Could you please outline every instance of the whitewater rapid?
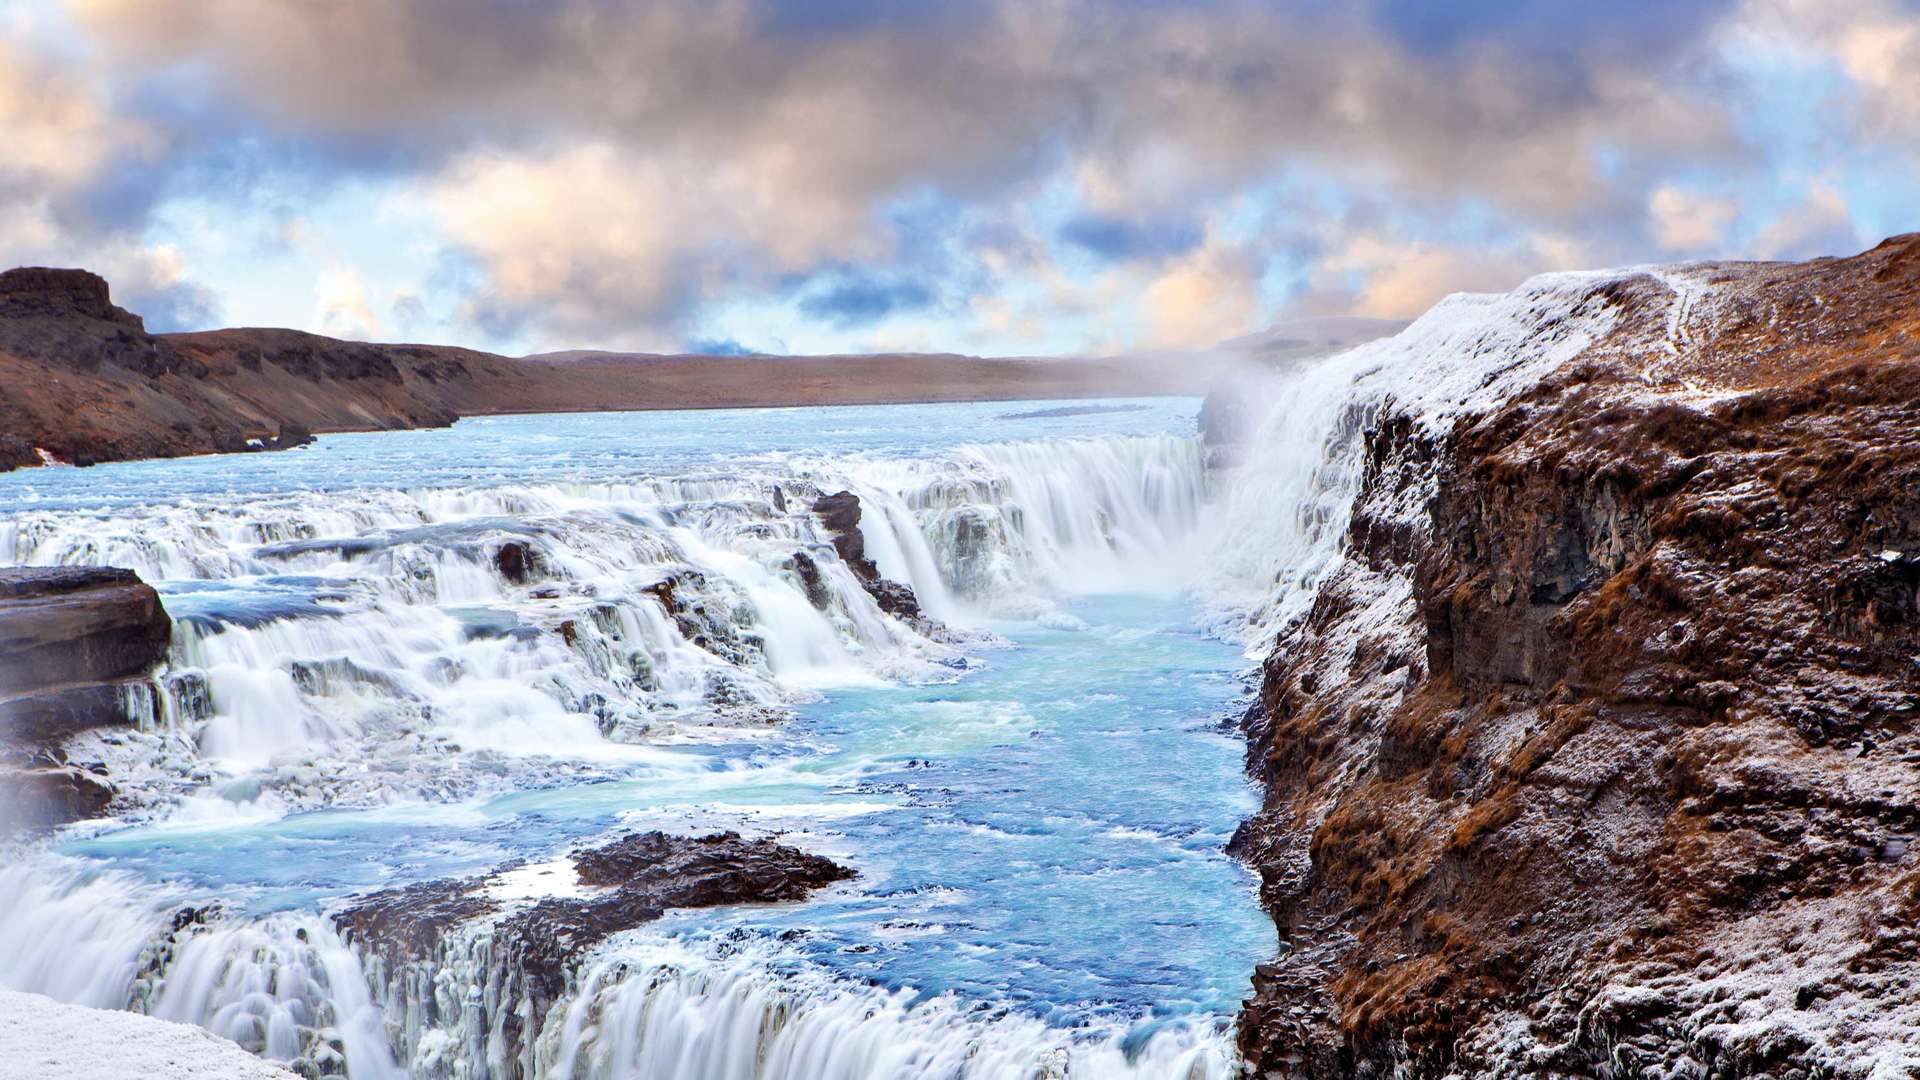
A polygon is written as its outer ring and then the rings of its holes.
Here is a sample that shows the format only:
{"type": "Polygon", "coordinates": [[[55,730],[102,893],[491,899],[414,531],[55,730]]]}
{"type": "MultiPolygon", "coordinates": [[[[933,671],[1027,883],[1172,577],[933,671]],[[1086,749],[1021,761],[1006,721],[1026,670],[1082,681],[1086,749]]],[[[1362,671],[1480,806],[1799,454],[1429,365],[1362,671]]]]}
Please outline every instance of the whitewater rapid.
{"type": "MultiPolygon", "coordinates": [[[[469,870],[604,832],[609,821],[810,831],[876,883],[902,882],[916,858],[980,862],[953,880],[811,904],[794,918],[850,919],[849,956],[789,945],[759,923],[732,939],[704,933],[713,917],[630,940],[590,968],[517,1067],[537,1076],[1028,1076],[1038,1066],[1073,1075],[1226,1075],[1228,989],[1156,1020],[1062,974],[1058,1003],[999,997],[989,951],[1057,963],[1101,930],[1066,930],[1054,945],[997,942],[992,889],[1035,890],[1093,850],[1119,868],[1149,849],[1175,890],[1232,909],[1221,972],[1242,970],[1265,946],[1245,875],[1217,854],[1246,800],[1227,737],[1206,733],[1204,771],[1227,777],[1218,811],[1158,834],[1183,814],[1077,821],[1104,764],[1089,756],[1086,792],[1058,800],[1033,867],[970,898],[966,886],[1021,863],[980,845],[1020,847],[1043,803],[925,810],[893,773],[947,754],[959,787],[1085,704],[1081,682],[1026,698],[1053,675],[1042,666],[1000,687],[1035,635],[1084,643],[1122,679],[1158,661],[1161,609],[1096,626],[1074,612],[1075,597],[1112,592],[1177,595],[1210,481],[1188,401],[1128,430],[990,442],[929,438],[913,409],[871,410],[909,452],[777,445],[724,457],[530,469],[515,481],[409,486],[413,468],[445,479],[444,443],[371,461],[351,483],[250,480],[256,490],[219,490],[190,463],[151,466],[178,493],[144,502],[123,474],[103,470],[15,496],[0,527],[0,562],[128,566],[159,587],[177,628],[171,659],[145,692],[142,730],[89,735],[72,752],[108,768],[134,828],[75,838],[0,872],[0,985],[200,1024],[270,1058],[355,1076],[493,1076],[503,1067],[502,1002],[489,1001],[489,925],[465,928],[427,972],[389,973],[342,940],[324,911],[380,880],[343,865],[379,847],[388,828],[407,828],[434,857],[403,871],[469,870]],[[858,497],[865,550],[883,576],[910,586],[930,622],[890,616],[838,554],[812,503],[842,490],[858,497]],[[609,805],[542,806],[509,841],[477,821],[520,799],[580,804],[630,791],[609,805]],[[298,836],[334,827],[342,867],[302,862],[298,836]],[[863,977],[859,950],[897,940],[912,946],[863,977]],[[880,734],[829,734],[851,710],[880,734]]],[[[1185,722],[1211,726],[1236,692],[1224,653],[1168,671],[1169,678],[1209,680],[1185,722]]],[[[1039,903],[1021,917],[1043,929],[1060,921],[1039,903]]],[[[1217,649],[1178,630],[1179,649],[1217,649]]]]}
{"type": "Polygon", "coordinates": [[[277,812],[293,806],[477,793],[471,763],[442,768],[449,755],[557,756],[616,765],[648,756],[635,745],[697,727],[767,718],[806,692],[885,679],[938,678],[960,654],[886,615],[839,558],[809,507],[818,495],[849,489],[860,498],[866,548],[884,576],[911,586],[927,614],[963,630],[987,614],[1040,613],[1056,595],[1108,582],[1191,527],[1202,497],[1201,451],[1195,439],[1167,434],[955,447],[935,460],[793,458],[686,476],[492,487],[285,492],[238,500],[193,497],[136,511],[20,511],[0,525],[0,562],[123,566],[158,584],[177,628],[173,657],[148,709],[157,719],[123,774],[157,762],[177,777],[243,776],[248,787],[211,790],[220,803],[277,812]],[[369,770],[314,775],[318,761],[367,760],[369,770]],[[824,603],[810,602],[804,559],[819,570],[824,603]]]}
{"type": "MultiPolygon", "coordinates": [[[[0,870],[0,986],[193,1022],[324,1076],[984,1077],[1232,1076],[1232,1019],[1249,968],[1274,947],[1247,874],[1219,851],[1254,801],[1225,722],[1246,705],[1236,671],[1284,637],[1340,562],[1369,434],[1390,411],[1439,436],[1453,417],[1487,407],[1604,336],[1613,316],[1586,275],[1554,275],[1500,297],[1452,297],[1401,334],[1271,378],[1260,392],[1254,436],[1231,464],[1210,464],[1187,401],[1064,421],[1038,436],[1013,433],[992,406],[492,420],[446,433],[335,437],[310,454],[265,455],[222,473],[205,462],[99,469],[74,482],[0,479],[0,562],[127,565],[158,584],[178,627],[173,657],[148,690],[141,731],[105,733],[71,749],[109,771],[137,828],[82,827],[0,870]],[[390,883],[480,873],[514,858],[547,858],[627,827],[718,827],[779,835],[854,864],[863,877],[794,908],[686,913],[596,950],[531,1040],[509,1040],[487,921],[460,927],[426,964],[389,972],[340,938],[326,912],[390,883]],[[859,498],[863,545],[883,576],[911,587],[932,623],[889,615],[839,556],[811,505],[841,490],[859,498]]],[[[1425,488],[1411,483],[1405,517],[1416,522],[1425,488]]]]}

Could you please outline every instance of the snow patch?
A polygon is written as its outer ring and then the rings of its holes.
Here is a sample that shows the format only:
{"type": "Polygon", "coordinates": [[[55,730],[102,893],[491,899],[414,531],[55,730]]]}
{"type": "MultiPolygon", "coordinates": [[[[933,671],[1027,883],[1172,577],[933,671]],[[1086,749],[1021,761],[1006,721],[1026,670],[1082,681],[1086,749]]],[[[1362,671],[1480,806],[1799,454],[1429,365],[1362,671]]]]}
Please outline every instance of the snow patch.
{"type": "Polygon", "coordinates": [[[291,1080],[296,1074],[245,1052],[237,1045],[201,1028],[130,1013],[63,1004],[38,994],[0,990],[0,1065],[9,1075],[59,1077],[65,1080],[125,1080],[131,1076],[149,1080],[291,1080]]]}

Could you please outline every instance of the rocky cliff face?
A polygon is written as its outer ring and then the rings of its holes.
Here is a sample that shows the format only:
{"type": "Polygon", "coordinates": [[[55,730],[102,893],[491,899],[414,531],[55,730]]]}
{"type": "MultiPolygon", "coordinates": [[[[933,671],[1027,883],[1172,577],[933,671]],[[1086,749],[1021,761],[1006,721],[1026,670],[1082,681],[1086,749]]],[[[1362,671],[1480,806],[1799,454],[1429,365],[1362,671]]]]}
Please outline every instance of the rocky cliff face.
{"type": "Polygon", "coordinates": [[[68,737],[90,729],[129,724],[153,713],[153,691],[145,678],[165,657],[171,638],[171,623],[155,591],[130,571],[106,568],[0,568],[0,836],[98,815],[112,798],[113,788],[86,768],[68,761],[62,746],[68,737]]]}
{"type": "Polygon", "coordinates": [[[1899,238],[1857,258],[1809,263],[1707,265],[1595,282],[1590,299],[1610,311],[1609,333],[1491,405],[1433,425],[1389,400],[1367,432],[1363,476],[1340,564],[1273,650],[1249,724],[1251,765],[1268,795],[1235,844],[1259,869],[1287,951],[1259,969],[1240,1031],[1245,1056],[1263,1076],[1904,1076],[1920,1052],[1920,734],[1920,237],[1899,238]]]}
{"type": "Polygon", "coordinates": [[[241,330],[172,335],[150,335],[139,317],[112,305],[106,281],[82,270],[23,268],[0,273],[0,452],[0,469],[40,464],[44,456],[77,465],[119,459],[282,448],[309,440],[311,431],[414,427],[451,424],[462,388],[481,381],[508,394],[517,374],[505,359],[459,349],[361,344],[287,331],[241,330]]]}
{"type": "MultiPolygon", "coordinates": [[[[948,629],[925,615],[912,589],[907,585],[883,577],[877,565],[866,553],[864,536],[859,527],[863,512],[858,496],[848,490],[821,496],[813,502],[813,511],[821,521],[841,559],[851,570],[882,610],[907,622],[923,635],[938,640],[948,640],[952,635],[948,629]]],[[[809,563],[799,569],[812,594],[815,590],[818,571],[809,563]]]]}

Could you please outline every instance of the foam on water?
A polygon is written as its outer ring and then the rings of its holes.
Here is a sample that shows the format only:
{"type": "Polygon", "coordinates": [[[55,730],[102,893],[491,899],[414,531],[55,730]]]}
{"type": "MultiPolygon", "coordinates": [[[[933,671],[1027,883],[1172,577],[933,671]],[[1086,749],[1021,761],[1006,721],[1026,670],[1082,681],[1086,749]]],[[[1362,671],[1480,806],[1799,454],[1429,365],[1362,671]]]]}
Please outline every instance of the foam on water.
{"type": "MultiPolygon", "coordinates": [[[[1,944],[15,963],[0,978],[95,1003],[124,1003],[201,1023],[275,1057],[370,1056],[354,1075],[389,1075],[379,1055],[390,1041],[414,1075],[498,1075],[498,1010],[457,1006],[491,993],[484,926],[447,949],[427,976],[385,974],[342,945],[321,912],[360,892],[410,881],[483,872],[516,854],[534,858],[625,828],[783,830],[785,840],[855,865],[862,877],[804,905],[684,912],[609,944],[539,1036],[531,1075],[623,1075],[621,1060],[681,1065],[640,1075],[949,1075],[1200,1076],[1226,1075],[1226,1020],[1272,933],[1252,901],[1252,879],[1219,851],[1253,796],[1234,768],[1240,748],[1214,724],[1238,700],[1229,647],[1183,626],[1177,600],[1075,601],[1080,631],[999,622],[1006,645],[959,683],[851,688],[799,707],[796,718],[759,741],[680,745],[678,767],[616,781],[521,791],[483,802],[308,813],[243,825],[167,823],[79,840],[0,881],[0,925],[30,932],[1,944]],[[49,977],[71,955],[88,957],[68,984],[49,977]],[[713,1073],[758,1060],[773,1072],[713,1073]],[[177,911],[217,906],[182,925],[177,911]],[[1112,949],[1116,932],[1136,947],[1112,949]]],[[[506,895],[542,893],[537,875],[505,881],[506,895]]]]}
{"type": "MultiPolygon", "coordinates": [[[[862,411],[853,455],[777,431],[725,462],[665,452],[651,471],[620,455],[525,469],[525,474],[428,488],[317,469],[295,478],[270,457],[231,459],[232,493],[210,491],[200,463],[142,463],[87,472],[63,495],[14,489],[0,555],[18,562],[128,564],[159,585],[179,628],[151,727],[93,747],[148,809],[149,826],[74,838],[0,879],[0,926],[26,929],[0,982],[200,1023],[269,1056],[362,1075],[484,1075],[500,1067],[496,1011],[428,1007],[434,995],[484,994],[483,941],[451,951],[427,983],[385,977],[339,939],[322,913],[374,888],[546,858],[620,827],[772,829],[859,866],[860,886],[796,908],[695,913],[608,947],[539,1042],[536,1075],[714,1075],[758,1061],[769,1075],[1024,1075],[1043,1065],[1075,1075],[1206,1075],[1227,1060],[1222,1022],[1267,938],[1246,874],[1217,851],[1251,796],[1232,765],[1238,749],[1208,728],[1236,695],[1230,651],[1179,626],[1181,601],[1089,609],[1075,596],[1124,584],[1132,592],[1195,524],[1207,482],[1189,404],[1061,422],[1067,437],[983,443],[967,406],[862,411]],[[814,497],[842,489],[859,495],[868,557],[961,635],[936,635],[882,612],[808,510],[814,497]],[[1167,789],[1089,816],[1115,778],[1108,742],[1124,732],[1143,766],[1189,759],[1214,795],[1167,789]],[[1102,924],[1136,907],[1190,912],[1161,946],[1190,960],[1100,963],[1102,924]],[[172,495],[135,502],[118,470],[174,479],[172,495]],[[1080,661],[1055,668],[1055,642],[1072,642],[1080,661]],[[1205,928],[1214,953],[1179,941],[1205,928]],[[1088,712],[1103,694],[1124,708],[1088,712]]],[[[371,475],[447,477],[459,444],[402,433],[371,475]]],[[[717,418],[651,415],[635,421],[695,433],[717,418]]],[[[574,419],[522,418],[532,446],[574,419]]],[[[537,892],[543,876],[521,873],[499,895],[537,892]]],[[[480,446],[513,441],[492,421],[480,446]]]]}
{"type": "MultiPolygon", "coordinates": [[[[919,458],[902,458],[918,423],[973,406],[918,410],[859,410],[868,453],[832,456],[794,452],[803,415],[774,410],[762,451],[720,468],[705,458],[661,454],[678,473],[633,474],[620,456],[535,481],[452,488],[374,487],[363,476],[335,491],[276,486],[273,457],[227,458],[239,495],[208,494],[199,462],[142,462],[82,473],[57,510],[45,491],[14,491],[14,509],[0,529],[0,560],[25,564],[106,564],[130,567],[158,585],[179,627],[161,710],[209,770],[247,783],[227,786],[284,807],[481,793],[498,768],[475,768],[474,757],[587,759],[614,768],[651,759],[623,747],[704,726],[762,722],[818,691],[885,681],[951,678],[961,650],[882,612],[808,510],[818,494],[847,489],[861,496],[865,544],[884,574],[911,585],[930,615],[964,627],[1000,611],[1042,612],[1060,595],[1121,576],[1120,566],[1191,528],[1205,483],[1196,439],[1166,432],[939,447],[919,458]],[[182,494],[124,506],[125,472],[179,482],[182,494]]],[[[394,479],[452,471],[443,459],[460,446],[396,432],[399,452],[372,472],[394,479]]],[[[644,414],[635,425],[680,427],[688,444],[717,414],[644,414]]],[[[530,439],[575,419],[523,418],[530,439]]],[[[1128,416],[1135,425],[1170,422],[1164,411],[1128,416]]],[[[168,793],[135,783],[136,792],[164,802],[168,793]]],[[[306,454],[332,455],[341,436],[306,454]]]]}
{"type": "Polygon", "coordinates": [[[312,452],[0,478],[0,561],[129,565],[157,582],[183,629],[148,728],[90,744],[130,793],[176,823],[83,836],[0,870],[0,984],[192,1020],[266,1054],[364,1076],[487,1077],[510,1071],[486,920],[464,926],[427,964],[392,973],[342,943],[321,914],[373,889],[555,856],[628,827],[769,829],[855,866],[861,877],[800,904],[676,913],[599,947],[516,1062],[530,1076],[846,1077],[1230,1076],[1230,1022],[1252,966],[1274,946],[1249,876],[1220,850],[1254,800],[1220,720],[1245,704],[1232,670],[1296,620],[1340,558],[1368,432],[1390,408],[1433,437],[1579,352],[1612,325],[1591,277],[1558,274],[1501,297],[1452,297],[1406,331],[1277,379],[1247,464],[1210,477],[1187,402],[1064,417],[988,439],[999,405],[494,419],[439,432],[327,438],[312,452]],[[845,489],[860,496],[868,557],[962,634],[950,635],[882,612],[808,511],[814,497],[845,489]],[[1238,646],[1198,635],[1184,590],[1196,590],[1238,646]]]}
{"type": "MultiPolygon", "coordinates": [[[[1302,369],[1269,378],[1260,389],[1260,419],[1245,459],[1220,485],[1224,497],[1207,509],[1208,520],[1196,533],[1204,538],[1205,557],[1194,560],[1220,628],[1246,641],[1250,657],[1265,656],[1276,636],[1303,614],[1343,556],[1345,533],[1363,477],[1366,436],[1388,412],[1409,417],[1423,435],[1438,439],[1456,418],[1490,410],[1521,388],[1578,355],[1612,329],[1619,313],[1598,290],[1620,272],[1542,274],[1509,293],[1450,295],[1397,335],[1368,342],[1302,369]]],[[[1404,515],[1412,522],[1425,504],[1413,491],[1404,515]]]]}

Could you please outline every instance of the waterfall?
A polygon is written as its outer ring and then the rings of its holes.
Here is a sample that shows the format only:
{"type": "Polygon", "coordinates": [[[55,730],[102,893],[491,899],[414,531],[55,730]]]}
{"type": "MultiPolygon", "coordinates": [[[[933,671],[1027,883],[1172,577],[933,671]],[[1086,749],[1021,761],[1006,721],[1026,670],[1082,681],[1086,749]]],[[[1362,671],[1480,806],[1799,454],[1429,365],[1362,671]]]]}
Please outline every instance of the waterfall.
{"type": "MultiPolygon", "coordinates": [[[[1259,388],[1259,419],[1246,456],[1219,484],[1225,496],[1206,509],[1200,589],[1210,601],[1222,629],[1247,641],[1249,657],[1265,657],[1277,635],[1306,612],[1320,586],[1345,557],[1346,530],[1362,483],[1366,438],[1385,415],[1405,415],[1423,436],[1437,441],[1457,418],[1489,410],[1544,374],[1574,358],[1608,332],[1618,315],[1600,288],[1618,277],[1618,272],[1546,274],[1532,279],[1511,293],[1450,295],[1396,336],[1374,340],[1324,360],[1268,378],[1259,388]]],[[[1417,528],[1425,500],[1415,497],[1399,510],[1405,522],[1417,528]]]]}
{"type": "MultiPolygon", "coordinates": [[[[0,562],[127,565],[158,585],[179,629],[153,731],[97,749],[127,796],[177,820],[339,805],[469,799],[515,787],[599,777],[668,781],[706,767],[674,742],[750,730],[826,688],[953,679],[970,629],[1004,616],[1047,617],[1059,596],[1106,589],[1195,589],[1255,657],[1299,617],[1340,560],[1370,432],[1391,411],[1438,441],[1454,418],[1489,408],[1602,337],[1614,319],[1593,275],[1550,275],[1502,297],[1451,297],[1402,333],[1274,378],[1250,453],[1224,475],[1210,476],[1196,436],[1161,434],[955,445],[920,458],[767,456],[671,475],[486,486],[189,496],[137,509],[24,509],[0,525],[0,562]],[[858,496],[866,556],[957,635],[888,613],[839,553],[811,504],[842,489],[858,496]]],[[[229,912],[186,885],[160,887],[42,853],[0,871],[0,985],[195,1022],[316,1075],[492,1077],[506,1012],[483,921],[460,929],[429,962],[396,972],[345,944],[319,914],[229,912]]],[[[1064,1031],[1025,1014],[864,986],[754,948],[700,947],[636,932],[591,953],[527,1048],[535,1077],[1149,1077],[1183,1080],[1232,1076],[1231,1034],[1208,1020],[1064,1031]]],[[[1424,506],[1415,490],[1401,511],[1413,522],[1424,506]]]]}
{"type": "MultiPolygon", "coordinates": [[[[475,793],[459,756],[554,757],[619,767],[652,761],[644,744],[683,731],[761,721],[823,689],[885,680],[947,678],[957,650],[881,610],[809,510],[819,494],[854,490],[865,508],[859,528],[882,575],[911,586],[927,615],[962,629],[995,615],[1035,613],[1053,596],[1122,580],[1192,530],[1206,482],[1195,438],[1167,435],[965,445],[929,458],[795,458],[729,473],[471,488],[266,494],[238,501],[188,498],[133,510],[23,511],[0,530],[0,560],[32,565],[107,564],[131,567],[159,586],[178,631],[160,713],[171,735],[189,740],[205,769],[248,782],[229,786],[267,813],[316,804],[357,805],[475,793]],[[419,760],[419,747],[436,747],[438,760],[419,760]]],[[[134,780],[132,794],[163,803],[170,795],[134,780]]]]}
{"type": "Polygon", "coordinates": [[[192,904],[182,890],[155,887],[130,874],[100,871],[71,861],[42,858],[31,863],[0,867],[0,985],[42,993],[59,1000],[102,1008],[121,1008],[206,1028],[265,1058],[312,1063],[318,1076],[348,1073],[358,1080],[403,1080],[407,1074],[394,1061],[358,960],[323,918],[282,914],[254,920],[225,918],[217,904],[192,904]]]}
{"type": "MultiPolygon", "coordinates": [[[[757,462],[734,473],[452,489],[364,489],[168,501],[138,508],[22,510],[0,527],[0,559],[27,564],[129,565],[159,587],[177,630],[147,733],[88,744],[127,795],[181,824],[263,818],[313,806],[466,799],[545,777],[541,760],[663,779],[698,775],[699,759],[664,749],[676,739],[756,723],[824,689],[890,680],[949,680],[961,648],[883,611],[810,510],[816,496],[847,489],[860,498],[862,541],[883,576],[911,586],[926,613],[965,634],[997,617],[1042,612],[1060,597],[1178,564],[1171,552],[1191,534],[1208,483],[1197,438],[1157,435],[961,445],[923,459],[864,456],[757,462]]],[[[231,909],[189,882],[157,886],[136,875],[42,852],[0,870],[0,985],[197,1024],[314,1076],[486,1076],[501,1020],[484,921],[453,935],[434,963],[395,973],[343,942],[324,914],[231,909]]],[[[536,1076],[629,1075],[637,1066],[664,1076],[793,1076],[1227,1076],[1228,1036],[1209,1021],[1140,1033],[1060,1031],[1018,1013],[986,1015],[945,998],[921,1002],[744,955],[709,956],[663,939],[596,959],[532,1045],[536,1076]]]]}
{"type": "MultiPolygon", "coordinates": [[[[255,919],[228,917],[215,906],[188,906],[184,893],[156,890],[128,874],[94,871],[64,862],[0,869],[0,985],[24,987],[75,1003],[134,1011],[207,1028],[250,1051],[319,1075],[378,1080],[436,1077],[500,1078],[506,1074],[500,1019],[511,1005],[501,990],[516,974],[499,968],[484,920],[443,941],[432,962],[391,971],[346,945],[324,917],[284,914],[255,919]]],[[[853,985],[795,966],[771,945],[641,938],[590,962],[529,1043],[528,1080],[896,1080],[1023,1080],[1032,1076],[1222,1080],[1234,1075],[1230,1031],[1214,1021],[1158,1021],[1134,1030],[1061,1031],[1017,1012],[853,985]]]]}
{"type": "Polygon", "coordinates": [[[750,954],[717,958],[669,941],[591,966],[564,1012],[557,1009],[541,1038],[539,1075],[557,1080],[610,1080],[633,1075],[672,1080],[1022,1080],[1039,1075],[1063,1078],[1154,1078],[1158,1080],[1224,1080],[1233,1074],[1229,1033],[1207,1025],[1170,1024],[1136,1038],[1104,1032],[1062,1042],[1061,1033],[1025,1016],[974,1009],[946,997],[916,1002],[912,993],[852,988],[803,975],[771,976],[778,963],[750,954]]]}
{"type": "Polygon", "coordinates": [[[1196,438],[1166,435],[1125,439],[1097,439],[968,446],[939,461],[891,461],[869,465],[859,473],[882,507],[889,529],[920,533],[895,555],[883,541],[881,568],[944,600],[947,592],[1001,612],[1032,613],[1035,587],[1080,592],[1139,586],[1143,570],[1171,589],[1190,580],[1171,557],[1195,525],[1205,493],[1203,450],[1196,438]]]}

